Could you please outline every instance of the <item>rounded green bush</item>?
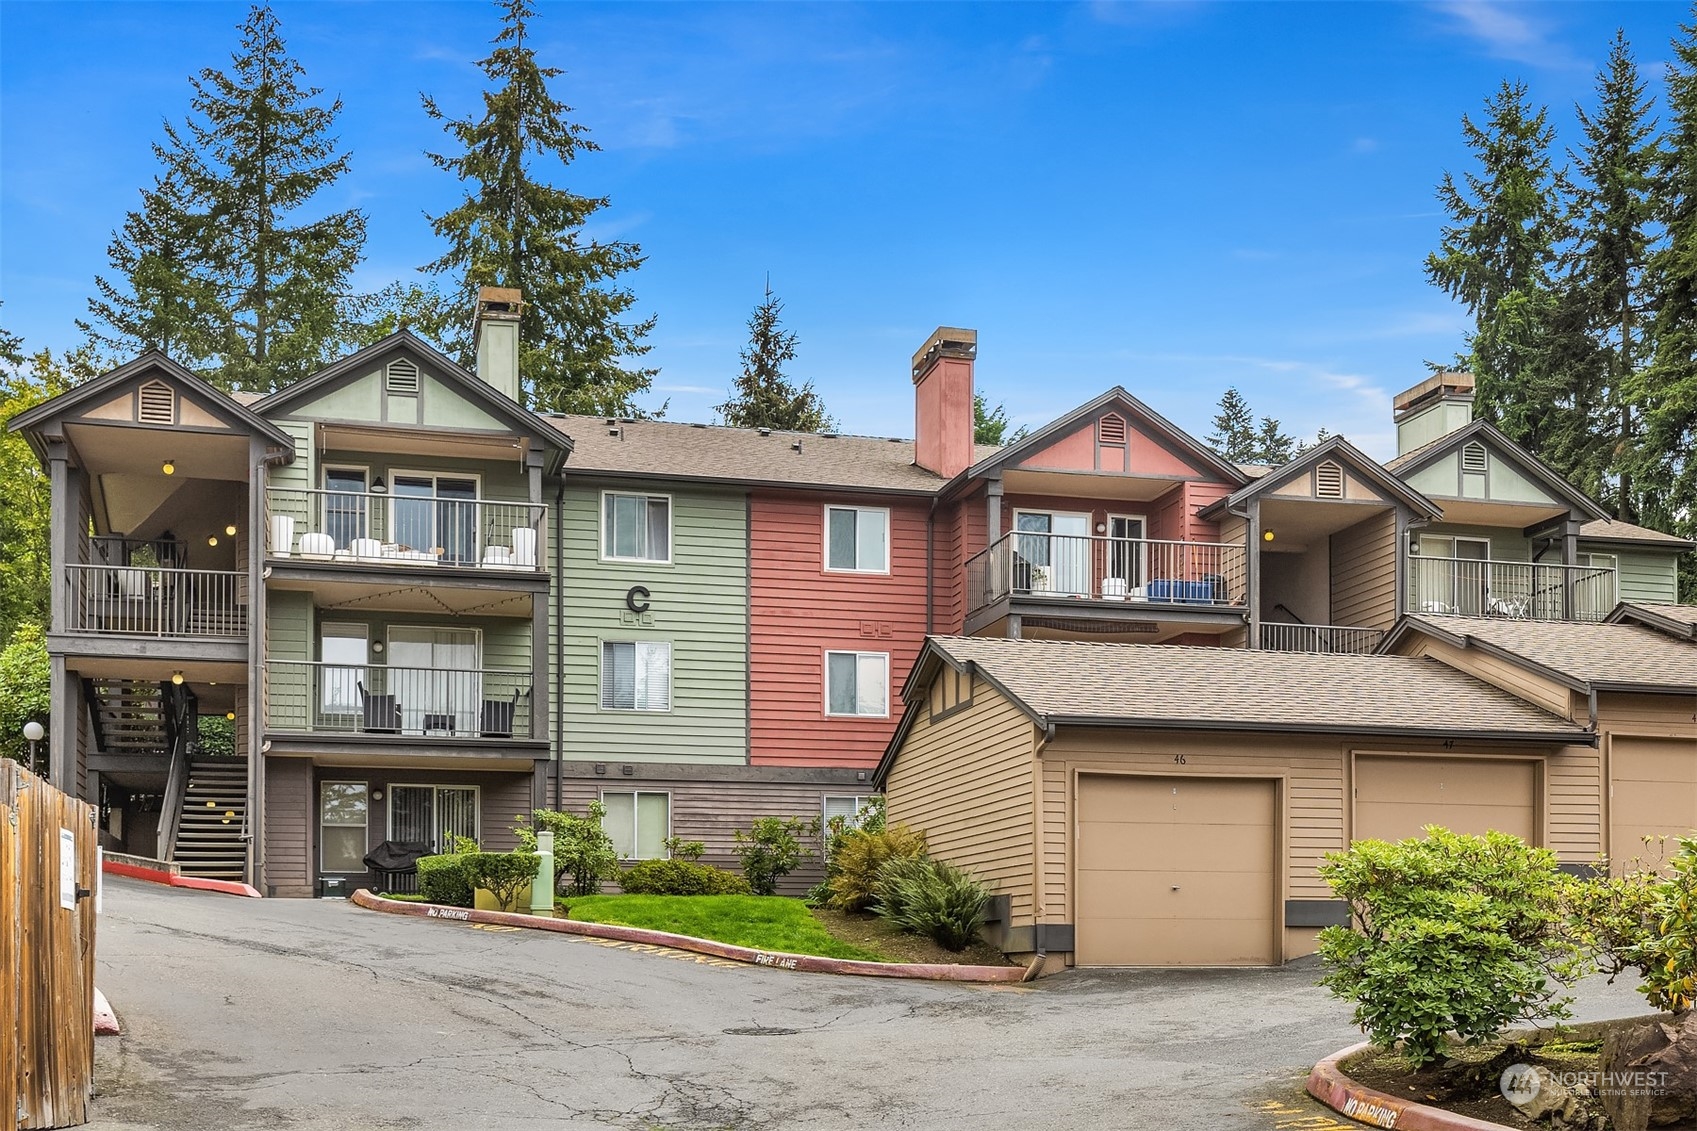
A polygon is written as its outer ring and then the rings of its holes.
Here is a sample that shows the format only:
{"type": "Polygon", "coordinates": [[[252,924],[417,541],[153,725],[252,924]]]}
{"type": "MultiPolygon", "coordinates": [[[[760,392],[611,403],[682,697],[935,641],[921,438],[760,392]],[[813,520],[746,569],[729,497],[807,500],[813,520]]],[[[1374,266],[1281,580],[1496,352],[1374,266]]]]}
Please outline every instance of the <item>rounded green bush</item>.
{"type": "Polygon", "coordinates": [[[643,860],[620,873],[619,881],[625,893],[651,895],[753,895],[751,886],[743,877],[713,867],[682,859],[643,860]]]}

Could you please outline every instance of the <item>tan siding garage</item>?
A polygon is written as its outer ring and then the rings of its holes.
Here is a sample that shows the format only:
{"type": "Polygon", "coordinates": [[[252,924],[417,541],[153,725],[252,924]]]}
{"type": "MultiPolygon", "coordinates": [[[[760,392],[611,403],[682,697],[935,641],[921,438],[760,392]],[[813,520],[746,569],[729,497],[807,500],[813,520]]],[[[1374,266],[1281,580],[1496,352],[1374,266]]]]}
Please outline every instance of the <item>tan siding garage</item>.
{"type": "Polygon", "coordinates": [[[1077,963],[1084,965],[1269,965],[1278,961],[1276,900],[1279,847],[1275,782],[1271,780],[1090,774],[1078,778],[1077,963]]]}
{"type": "Polygon", "coordinates": [[[1355,816],[1352,839],[1399,840],[1422,835],[1423,826],[1437,824],[1459,833],[1480,834],[1493,829],[1537,844],[1537,764],[1531,761],[1482,758],[1379,757],[1359,756],[1355,762],[1355,816]]]}
{"type": "Polygon", "coordinates": [[[1665,853],[1653,845],[1647,849],[1643,837],[1687,835],[1697,826],[1697,744],[1688,739],[1612,736],[1609,753],[1611,780],[1609,856],[1620,866],[1642,857],[1653,867],[1665,853]]]}

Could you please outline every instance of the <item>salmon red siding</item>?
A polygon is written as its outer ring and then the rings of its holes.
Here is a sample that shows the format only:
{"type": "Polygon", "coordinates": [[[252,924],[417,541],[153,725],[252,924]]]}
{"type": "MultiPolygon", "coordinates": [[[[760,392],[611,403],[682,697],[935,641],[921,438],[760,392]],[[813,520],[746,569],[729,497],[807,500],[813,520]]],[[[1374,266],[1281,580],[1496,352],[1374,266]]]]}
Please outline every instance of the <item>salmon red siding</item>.
{"type": "Polygon", "coordinates": [[[898,721],[899,690],[924,639],[926,623],[926,520],[930,502],[867,498],[787,493],[755,493],[751,501],[751,760],[754,764],[875,768],[898,721]],[[890,570],[889,574],[827,572],[824,568],[824,512],[827,504],[887,507],[890,513],[890,570]],[[826,717],[824,706],[824,652],[839,651],[888,652],[890,712],[883,718],[826,717]]]}

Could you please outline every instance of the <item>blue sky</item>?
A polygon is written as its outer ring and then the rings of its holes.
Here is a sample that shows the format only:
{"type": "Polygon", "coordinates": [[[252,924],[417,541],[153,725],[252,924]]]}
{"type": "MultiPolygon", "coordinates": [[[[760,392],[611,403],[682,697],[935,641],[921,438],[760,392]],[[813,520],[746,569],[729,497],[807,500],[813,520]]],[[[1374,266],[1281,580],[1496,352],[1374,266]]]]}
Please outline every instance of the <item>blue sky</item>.
{"type": "MultiPolygon", "coordinates": [[[[649,360],[661,368],[652,402],[670,399],[670,418],[707,420],[736,371],[747,318],[769,272],[801,345],[794,375],[814,381],[846,431],[911,435],[910,354],[939,323],[980,331],[979,387],[1021,423],[1038,424],[1116,383],[1201,435],[1226,385],[1298,434],[1325,426],[1381,456],[1392,454],[1389,398],[1459,348],[1466,320],[1422,275],[1441,223],[1432,190],[1443,170],[1465,168],[1458,123],[1508,77],[1524,78],[1572,145],[1574,102],[1587,102],[1614,27],[1623,25],[1657,94],[1670,40],[1692,11],[1683,4],[729,4],[543,5],[532,38],[543,60],[566,70],[555,89],[604,149],[578,160],[561,180],[575,191],[611,196],[593,230],[640,242],[649,260],[631,280],[641,312],[659,315],[649,360]]],[[[0,21],[0,319],[31,346],[69,347],[111,232],[154,171],[149,143],[187,110],[189,73],[228,61],[242,4],[5,3],[0,21]]],[[[455,115],[473,107],[496,11],[489,3],[325,3],[278,4],[287,42],[314,82],[345,101],[340,131],[354,170],[322,197],[326,208],[358,204],[370,218],[362,287],[410,276],[438,250],[422,214],[448,205],[456,187],[421,155],[444,139],[418,108],[424,90],[455,115]]]]}

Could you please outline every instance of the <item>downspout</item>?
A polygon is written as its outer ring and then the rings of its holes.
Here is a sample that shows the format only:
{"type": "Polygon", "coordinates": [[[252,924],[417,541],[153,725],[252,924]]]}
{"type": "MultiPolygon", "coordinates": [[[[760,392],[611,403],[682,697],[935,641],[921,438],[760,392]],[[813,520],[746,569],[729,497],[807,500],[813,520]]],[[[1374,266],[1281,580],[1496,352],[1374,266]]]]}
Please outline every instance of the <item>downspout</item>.
{"type": "Polygon", "coordinates": [[[934,633],[935,583],[935,530],[934,526],[938,503],[938,497],[933,494],[926,520],[926,633],[928,637],[934,633]]]}
{"type": "MultiPolygon", "coordinates": [[[[1040,976],[1047,959],[1046,940],[1038,930],[1039,924],[1034,921],[1034,956],[1021,978],[1021,983],[1033,982],[1040,976]]],[[[1033,751],[1034,763],[1038,760],[1045,749],[1055,738],[1057,730],[1054,721],[1044,721],[1043,735],[1033,751]]],[[[1034,766],[1034,772],[1039,776],[1038,791],[1041,790],[1041,766],[1034,766]]],[[[1041,910],[1040,906],[1034,906],[1034,918],[1041,910]]],[[[1041,830],[1039,826],[1039,841],[1041,838],[1041,830]]]]}
{"type": "Polygon", "coordinates": [[[553,631],[555,658],[555,665],[549,693],[555,717],[554,775],[555,779],[555,810],[563,809],[564,712],[560,697],[560,688],[564,667],[564,625],[563,520],[564,482],[563,477],[556,488],[555,511],[555,530],[553,539],[555,618],[553,631]]]}
{"type": "Polygon", "coordinates": [[[263,454],[254,465],[254,476],[250,484],[249,555],[249,654],[250,670],[248,686],[247,735],[248,786],[242,833],[248,844],[248,881],[262,892],[266,890],[265,814],[265,694],[268,609],[267,591],[268,571],[264,566],[270,534],[268,495],[270,469],[293,459],[294,452],[273,449],[263,454]]]}

